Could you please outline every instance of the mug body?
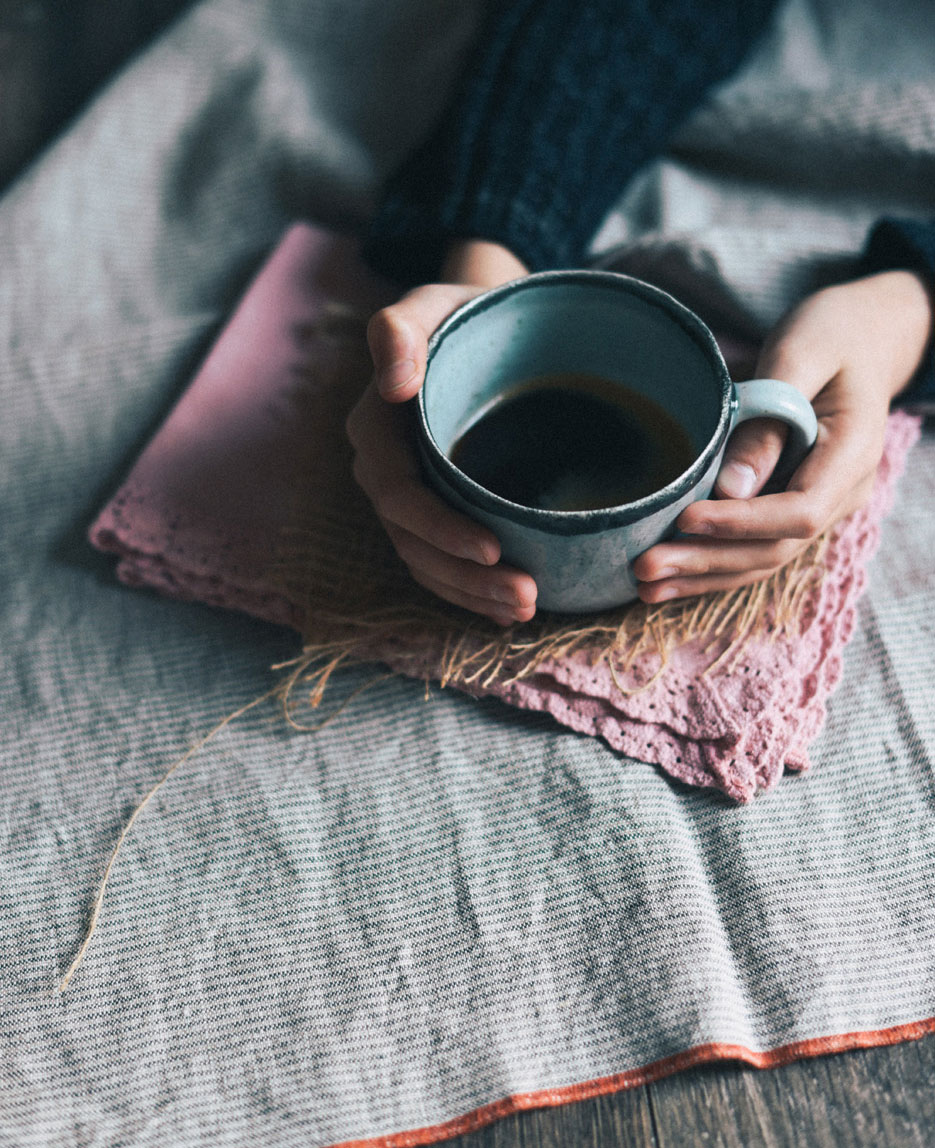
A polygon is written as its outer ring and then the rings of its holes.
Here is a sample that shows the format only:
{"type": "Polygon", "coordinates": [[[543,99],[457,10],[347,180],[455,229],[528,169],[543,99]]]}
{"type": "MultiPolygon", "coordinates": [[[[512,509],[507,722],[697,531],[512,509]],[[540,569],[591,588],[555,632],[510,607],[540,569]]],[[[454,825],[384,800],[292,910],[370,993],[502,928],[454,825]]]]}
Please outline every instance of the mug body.
{"type": "Polygon", "coordinates": [[[663,291],[631,277],[607,271],[560,271],[535,274],[480,295],[446,319],[430,339],[425,382],[417,401],[417,438],[427,481],[453,506],[490,528],[500,540],[504,562],[529,572],[538,583],[540,608],[563,612],[583,612],[619,605],[637,597],[631,562],[642,552],[674,532],[674,522],[686,506],[711,494],[738,401],[728,371],[711,332],[694,313],[663,291]],[[482,486],[451,461],[454,445],[500,398],[527,379],[584,373],[639,394],[661,406],[691,441],[691,454],[683,471],[659,489],[633,501],[593,510],[557,510],[519,504],[482,486]]]}

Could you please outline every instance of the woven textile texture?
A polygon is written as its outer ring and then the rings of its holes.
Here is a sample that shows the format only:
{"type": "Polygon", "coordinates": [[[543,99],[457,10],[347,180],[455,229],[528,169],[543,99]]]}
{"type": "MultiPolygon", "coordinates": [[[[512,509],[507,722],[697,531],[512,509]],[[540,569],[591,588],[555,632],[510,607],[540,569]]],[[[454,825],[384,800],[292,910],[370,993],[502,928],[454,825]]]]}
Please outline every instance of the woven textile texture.
{"type": "MultiPolygon", "coordinates": [[[[201,4],[136,59],[0,201],[0,515],[5,541],[0,553],[0,1144],[3,1148],[312,1146],[424,1143],[498,1113],[625,1085],[686,1062],[668,1057],[737,1055],[768,1064],[770,1049],[817,1050],[920,1036],[935,1017],[934,591],[935,442],[927,432],[911,452],[874,560],[825,728],[809,749],[814,767],[746,806],[686,786],[545,716],[395,677],[373,685],[317,734],[299,735],[262,707],[230,726],[181,769],[141,815],[117,860],[93,942],[66,994],[55,988],[79,948],[107,855],[132,809],[186,747],[274,682],[269,667],[298,652],[293,630],[118,583],[111,560],[90,548],[86,531],[175,403],[255,271],[291,220],[309,216],[330,227],[355,225],[369,212],[376,181],[437,113],[472,30],[473,9],[460,3],[215,0],[201,4]],[[384,61],[429,26],[437,40],[404,77],[384,61]]],[[[879,208],[932,213],[933,100],[924,97],[934,15],[930,4],[837,4],[792,5],[751,68],[772,69],[775,85],[762,103],[739,81],[683,136],[678,157],[640,178],[605,233],[686,287],[696,267],[721,316],[753,334],[816,274],[844,268],[879,208]],[[876,171],[866,201],[816,194],[811,163],[782,146],[784,183],[771,194],[775,163],[717,179],[718,138],[793,106],[802,133],[876,171]],[[827,101],[819,100],[845,7],[872,49],[827,101]],[[886,85],[901,39],[872,26],[895,13],[912,33],[898,84],[886,85]],[[903,139],[878,166],[868,156],[880,139],[903,139]]],[[[335,704],[373,677],[363,668],[335,681],[335,704]]],[[[774,137],[750,130],[750,149],[774,137]]]]}

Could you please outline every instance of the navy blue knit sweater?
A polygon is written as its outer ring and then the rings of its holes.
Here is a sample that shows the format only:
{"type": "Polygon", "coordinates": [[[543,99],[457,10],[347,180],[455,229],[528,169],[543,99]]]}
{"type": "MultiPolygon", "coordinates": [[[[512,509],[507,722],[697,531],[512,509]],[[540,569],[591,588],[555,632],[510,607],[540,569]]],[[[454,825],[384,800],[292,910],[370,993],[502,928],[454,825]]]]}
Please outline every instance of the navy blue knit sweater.
{"type": "MultiPolygon", "coordinates": [[[[764,29],[776,0],[493,0],[454,99],[431,135],[389,180],[365,246],[365,256],[378,271],[407,286],[437,277],[448,241],[457,237],[486,238],[506,245],[533,270],[579,265],[596,230],[631,175],[665,149],[671,133],[715,85],[733,73],[764,29]]],[[[884,220],[873,231],[862,260],[866,272],[907,267],[925,274],[935,286],[935,222],[884,220]]],[[[935,400],[935,355],[931,354],[908,396],[935,400]]]]}

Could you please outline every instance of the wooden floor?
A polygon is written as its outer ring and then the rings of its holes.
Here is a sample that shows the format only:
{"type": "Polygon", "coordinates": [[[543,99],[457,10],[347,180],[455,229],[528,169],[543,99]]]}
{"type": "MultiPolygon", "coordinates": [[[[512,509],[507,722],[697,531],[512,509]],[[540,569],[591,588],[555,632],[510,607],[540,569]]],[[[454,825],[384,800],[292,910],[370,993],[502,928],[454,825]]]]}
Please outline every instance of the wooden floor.
{"type": "Polygon", "coordinates": [[[775,1069],[758,1070],[732,1065],[703,1067],[679,1073],[649,1085],[594,1100],[510,1116],[478,1132],[447,1141],[454,1148],[738,1148],[934,1148],[935,1139],[935,1035],[919,1041],[804,1060],[775,1069]]]}
{"type": "MultiPolygon", "coordinates": [[[[454,1148],[756,1148],[935,1148],[935,1035],[916,1042],[801,1061],[781,1068],[762,1071],[732,1065],[691,1069],[646,1086],[589,1101],[525,1113],[499,1121],[475,1133],[447,1141],[454,1148]]],[[[16,175],[94,91],[144,41],[188,5],[188,0],[34,0],[0,0],[0,187],[16,175]]]]}

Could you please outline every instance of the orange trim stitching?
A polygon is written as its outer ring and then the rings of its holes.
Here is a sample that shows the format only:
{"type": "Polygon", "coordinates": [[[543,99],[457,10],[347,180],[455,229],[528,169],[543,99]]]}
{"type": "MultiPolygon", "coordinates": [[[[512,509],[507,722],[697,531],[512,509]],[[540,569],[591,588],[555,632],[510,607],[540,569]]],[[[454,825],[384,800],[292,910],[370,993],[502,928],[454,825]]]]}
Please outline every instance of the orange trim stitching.
{"type": "Polygon", "coordinates": [[[919,1039],[935,1032],[935,1017],[883,1029],[826,1036],[795,1042],[759,1053],[740,1045],[715,1042],[700,1045],[635,1069],[566,1087],[513,1095],[481,1107],[445,1123],[364,1140],[343,1141],[330,1148],[417,1148],[477,1130],[509,1115],[537,1108],[553,1107],[640,1086],[691,1067],[721,1061],[737,1061],[758,1069],[777,1067],[802,1059],[863,1048],[881,1047],[919,1039]]]}

